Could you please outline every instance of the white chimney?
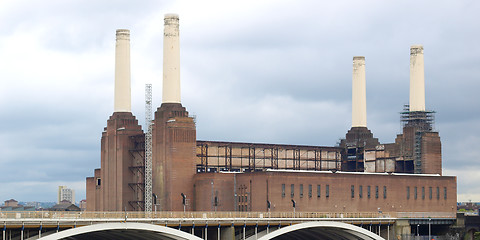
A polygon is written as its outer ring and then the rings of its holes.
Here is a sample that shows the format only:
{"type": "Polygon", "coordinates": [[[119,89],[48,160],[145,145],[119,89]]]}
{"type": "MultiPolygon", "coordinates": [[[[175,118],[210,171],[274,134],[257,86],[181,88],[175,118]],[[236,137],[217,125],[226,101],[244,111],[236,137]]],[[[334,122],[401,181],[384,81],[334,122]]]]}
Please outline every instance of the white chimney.
{"type": "Polygon", "coordinates": [[[180,88],[180,66],[179,31],[179,16],[176,14],[165,14],[164,25],[165,23],[164,29],[163,68],[163,88],[162,103],[181,103],[180,88]]]}
{"type": "Polygon", "coordinates": [[[366,112],[366,89],[365,66],[365,56],[354,56],[353,59],[352,89],[352,127],[367,127],[366,112]]]}
{"type": "Polygon", "coordinates": [[[130,31],[125,29],[118,29],[116,32],[116,42],[115,65],[115,82],[114,105],[114,112],[131,112],[131,97],[130,74],[130,31]]]}
{"type": "Polygon", "coordinates": [[[409,106],[410,104],[409,111],[425,111],[425,90],[424,67],[424,62],[423,45],[413,45],[410,49],[410,101],[409,106]]]}

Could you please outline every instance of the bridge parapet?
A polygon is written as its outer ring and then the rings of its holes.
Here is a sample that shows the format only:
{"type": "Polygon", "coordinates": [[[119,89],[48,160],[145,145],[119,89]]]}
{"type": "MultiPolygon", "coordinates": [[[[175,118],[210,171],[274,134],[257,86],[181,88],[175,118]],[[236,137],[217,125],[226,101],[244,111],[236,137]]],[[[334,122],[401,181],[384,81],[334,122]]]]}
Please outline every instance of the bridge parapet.
{"type": "Polygon", "coordinates": [[[295,219],[297,218],[312,219],[351,218],[349,219],[364,218],[384,218],[435,219],[455,219],[457,214],[448,212],[393,212],[389,213],[373,212],[283,212],[154,212],[150,213],[142,212],[57,212],[45,211],[23,212],[16,212],[4,211],[0,213],[0,220],[15,219],[56,219],[60,220],[105,219],[273,219],[295,219]]]}

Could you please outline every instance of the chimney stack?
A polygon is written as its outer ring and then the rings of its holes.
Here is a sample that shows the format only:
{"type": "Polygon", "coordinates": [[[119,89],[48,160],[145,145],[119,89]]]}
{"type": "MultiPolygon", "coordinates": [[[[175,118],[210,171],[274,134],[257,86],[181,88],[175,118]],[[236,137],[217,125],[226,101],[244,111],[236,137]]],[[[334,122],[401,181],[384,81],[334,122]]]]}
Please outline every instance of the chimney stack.
{"type": "Polygon", "coordinates": [[[353,59],[352,89],[352,127],[367,127],[366,112],[366,89],[365,66],[365,56],[354,56],[353,59]]]}
{"type": "Polygon", "coordinates": [[[424,67],[424,62],[423,45],[413,45],[410,49],[410,90],[409,111],[425,111],[425,90],[424,67]]]}
{"type": "Polygon", "coordinates": [[[180,88],[180,60],[179,37],[179,16],[176,14],[166,14],[164,20],[164,45],[163,52],[164,56],[163,61],[163,86],[162,103],[181,103],[180,88]]]}
{"type": "Polygon", "coordinates": [[[115,65],[115,82],[114,105],[114,112],[131,112],[131,97],[130,74],[130,31],[125,29],[118,29],[116,32],[116,42],[115,65]]]}

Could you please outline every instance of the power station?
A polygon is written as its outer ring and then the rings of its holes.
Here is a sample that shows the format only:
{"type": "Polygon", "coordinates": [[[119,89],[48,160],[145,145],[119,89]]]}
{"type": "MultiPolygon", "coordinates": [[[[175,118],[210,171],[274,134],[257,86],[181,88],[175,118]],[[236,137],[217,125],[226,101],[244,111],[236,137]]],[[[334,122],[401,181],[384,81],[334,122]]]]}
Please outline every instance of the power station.
{"type": "Polygon", "coordinates": [[[180,70],[179,18],[176,14],[166,14],[165,19],[163,58],[163,86],[162,105],[155,110],[153,121],[148,115],[151,98],[146,100],[148,133],[144,133],[131,111],[130,64],[130,34],[128,30],[117,30],[116,36],[115,73],[115,108],[101,136],[101,168],[94,171],[94,176],[86,179],[88,211],[243,211],[263,212],[272,211],[327,212],[426,212],[450,215],[456,213],[456,176],[442,176],[441,142],[438,132],[434,131],[434,112],[426,110],[423,47],[415,44],[410,50],[410,101],[401,114],[402,133],[398,134],[394,143],[380,143],[367,127],[365,57],[361,56],[353,57],[352,91],[352,126],[338,146],[314,146],[208,141],[197,140],[195,120],[181,103],[180,70]]]}

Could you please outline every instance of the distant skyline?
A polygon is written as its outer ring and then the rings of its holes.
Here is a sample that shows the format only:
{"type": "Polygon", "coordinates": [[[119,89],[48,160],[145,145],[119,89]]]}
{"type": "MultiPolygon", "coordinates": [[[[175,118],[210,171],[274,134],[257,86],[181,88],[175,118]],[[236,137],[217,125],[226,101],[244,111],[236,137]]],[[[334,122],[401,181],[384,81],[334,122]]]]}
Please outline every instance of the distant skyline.
{"type": "Polygon", "coordinates": [[[437,112],[435,130],[439,131],[442,143],[443,175],[457,175],[458,201],[480,201],[480,148],[474,145],[480,141],[480,47],[478,43],[480,24],[480,2],[463,0],[455,1],[345,1],[329,2],[308,0],[302,1],[169,1],[71,1],[49,0],[42,1],[4,0],[0,2],[0,138],[0,201],[12,199],[19,201],[56,201],[58,186],[65,185],[75,190],[77,202],[85,198],[85,178],[93,175],[93,170],[100,167],[100,137],[107,120],[113,112],[115,29],[131,29],[132,112],[144,126],[144,85],[152,82],[154,110],[161,105],[163,18],[166,13],[178,13],[180,18],[182,104],[197,117],[197,140],[207,140],[333,146],[347,133],[351,123],[352,56],[365,56],[367,93],[367,126],[382,143],[392,143],[401,129],[399,113],[409,98],[409,47],[418,43],[424,45],[426,92],[426,108],[437,112]]]}

